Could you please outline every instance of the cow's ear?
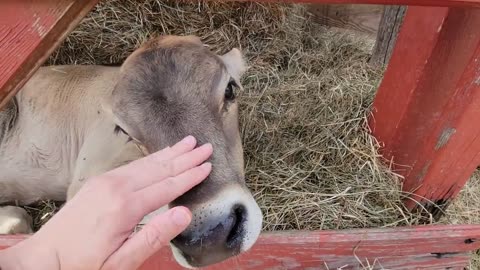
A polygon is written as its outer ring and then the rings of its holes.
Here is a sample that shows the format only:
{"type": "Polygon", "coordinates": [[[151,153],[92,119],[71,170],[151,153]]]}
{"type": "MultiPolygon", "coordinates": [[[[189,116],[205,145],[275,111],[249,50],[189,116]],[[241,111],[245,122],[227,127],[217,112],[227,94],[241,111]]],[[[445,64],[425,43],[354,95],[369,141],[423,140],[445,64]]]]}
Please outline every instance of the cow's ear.
{"type": "Polygon", "coordinates": [[[244,59],[242,54],[240,50],[236,48],[234,48],[227,53],[221,56],[220,56],[226,66],[229,73],[236,81],[240,81],[240,79],[244,74],[247,71],[247,67],[244,59]]]}

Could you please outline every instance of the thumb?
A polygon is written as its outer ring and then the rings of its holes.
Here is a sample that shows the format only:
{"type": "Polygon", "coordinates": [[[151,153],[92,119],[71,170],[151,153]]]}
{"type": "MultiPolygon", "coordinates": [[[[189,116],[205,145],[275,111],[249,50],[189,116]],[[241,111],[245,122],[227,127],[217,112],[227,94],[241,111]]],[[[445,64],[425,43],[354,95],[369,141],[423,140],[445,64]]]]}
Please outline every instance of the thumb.
{"type": "Polygon", "coordinates": [[[187,228],[190,223],[192,218],[191,213],[186,207],[176,207],[156,216],[137,233],[129,239],[114,253],[106,261],[102,269],[126,269],[130,270],[139,268],[148,258],[157,252],[163,247],[169,244],[171,240],[187,228]]]}

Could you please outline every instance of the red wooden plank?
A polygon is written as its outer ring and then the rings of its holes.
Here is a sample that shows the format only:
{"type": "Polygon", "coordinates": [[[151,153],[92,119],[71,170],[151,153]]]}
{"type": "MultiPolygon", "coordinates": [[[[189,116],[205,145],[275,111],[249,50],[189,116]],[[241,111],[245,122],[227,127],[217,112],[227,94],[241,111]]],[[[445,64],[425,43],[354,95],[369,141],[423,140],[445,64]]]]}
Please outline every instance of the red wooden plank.
{"type": "Polygon", "coordinates": [[[332,4],[368,4],[391,5],[398,5],[421,6],[449,7],[480,7],[480,0],[260,0],[260,2],[272,2],[276,1],[281,2],[305,2],[309,3],[332,4]]]}
{"type": "MultiPolygon", "coordinates": [[[[405,191],[414,193],[411,198],[422,203],[437,216],[442,212],[432,204],[446,205],[461,189],[480,162],[480,125],[476,124],[480,116],[480,9],[440,8],[410,7],[408,11],[392,57],[376,97],[373,108],[373,116],[370,122],[373,132],[377,139],[384,144],[382,152],[387,159],[393,159],[397,171],[405,177],[404,184],[405,191]]],[[[417,207],[412,199],[406,202],[411,209],[417,207]]]]}
{"type": "Polygon", "coordinates": [[[47,58],[56,47],[66,36],[80,21],[95,4],[99,0],[90,0],[86,1],[76,0],[43,0],[41,1],[29,0],[22,1],[10,0],[0,2],[0,108],[5,104],[8,99],[13,96],[30,77],[34,72],[47,58]]]}
{"type": "MultiPolygon", "coordinates": [[[[460,269],[468,263],[466,252],[480,248],[480,225],[442,226],[430,226],[405,227],[382,229],[364,229],[333,231],[326,231],[304,232],[305,231],[264,233],[249,252],[223,263],[212,266],[206,269],[310,269],[336,269],[343,266],[347,269],[355,269],[362,265],[374,265],[378,268],[415,269],[422,267],[428,267],[428,269],[443,269],[447,266],[460,269]]],[[[170,250],[166,248],[148,260],[142,268],[143,270],[164,269],[181,269],[171,256],[170,250]]],[[[14,244],[24,239],[24,236],[0,236],[0,249],[14,244]]]]}
{"type": "MultiPolygon", "coordinates": [[[[345,269],[400,269],[405,270],[412,269],[427,269],[432,270],[459,269],[463,270],[468,263],[470,258],[467,253],[460,253],[441,255],[429,254],[398,256],[384,256],[373,258],[368,258],[351,256],[313,254],[307,253],[300,249],[292,249],[288,247],[281,253],[277,250],[280,248],[273,246],[269,246],[270,252],[264,250],[260,253],[253,253],[235,258],[220,264],[202,268],[206,270],[220,270],[231,269],[254,270],[276,269],[280,270],[301,269],[322,270],[345,269]]],[[[171,256],[169,252],[162,252],[145,263],[139,270],[180,270],[187,269],[178,265],[171,256]]]]}

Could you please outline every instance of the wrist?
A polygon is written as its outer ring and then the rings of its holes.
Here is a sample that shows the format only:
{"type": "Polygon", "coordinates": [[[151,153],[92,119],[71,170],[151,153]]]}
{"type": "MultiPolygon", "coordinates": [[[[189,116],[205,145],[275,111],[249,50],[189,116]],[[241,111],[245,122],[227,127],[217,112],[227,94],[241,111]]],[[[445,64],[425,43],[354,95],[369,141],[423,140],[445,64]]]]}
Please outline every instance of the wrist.
{"type": "Polygon", "coordinates": [[[11,248],[0,250],[0,270],[22,270],[26,269],[22,264],[21,260],[18,258],[14,247],[11,247],[11,248]]]}
{"type": "Polygon", "coordinates": [[[0,270],[60,270],[60,268],[56,255],[57,254],[47,247],[39,245],[33,240],[28,239],[21,242],[16,245],[4,250],[0,250],[0,270]]]}

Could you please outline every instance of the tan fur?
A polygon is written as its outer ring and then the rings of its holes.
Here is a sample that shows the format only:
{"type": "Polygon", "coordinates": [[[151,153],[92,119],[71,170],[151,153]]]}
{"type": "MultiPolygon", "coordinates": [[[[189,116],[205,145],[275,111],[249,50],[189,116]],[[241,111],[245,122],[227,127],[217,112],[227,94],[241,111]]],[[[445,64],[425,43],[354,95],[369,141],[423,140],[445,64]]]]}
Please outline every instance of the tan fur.
{"type": "MultiPolygon", "coordinates": [[[[219,261],[250,248],[260,232],[261,226],[261,212],[244,184],[243,153],[238,124],[238,106],[236,101],[225,101],[225,91],[232,79],[240,87],[240,78],[246,68],[240,53],[236,48],[220,57],[207,50],[196,36],[183,37],[165,36],[148,42],[129,56],[122,67],[88,66],[63,66],[41,67],[17,95],[15,107],[10,106],[10,110],[0,112],[0,126],[2,133],[0,140],[0,204],[15,202],[22,204],[27,204],[43,199],[68,200],[76,194],[88,178],[95,176],[170,145],[187,135],[195,135],[200,143],[211,142],[215,150],[211,159],[214,169],[207,180],[201,186],[201,192],[189,191],[171,204],[182,204],[193,209],[193,225],[174,244],[190,253],[187,257],[174,252],[177,260],[185,266],[194,263],[200,266],[219,261]],[[213,237],[210,244],[191,245],[191,239],[201,239],[210,228],[231,225],[232,215],[238,216],[235,220],[243,222],[237,232],[244,238],[232,249],[222,241],[230,239],[230,231],[218,231],[221,235],[213,237]],[[116,126],[128,134],[115,133],[116,126]]],[[[21,216],[18,209],[0,209],[0,229],[3,221],[6,229],[0,233],[29,232],[28,221],[16,222],[21,216]],[[17,224],[14,229],[9,224],[17,224]]]]}

